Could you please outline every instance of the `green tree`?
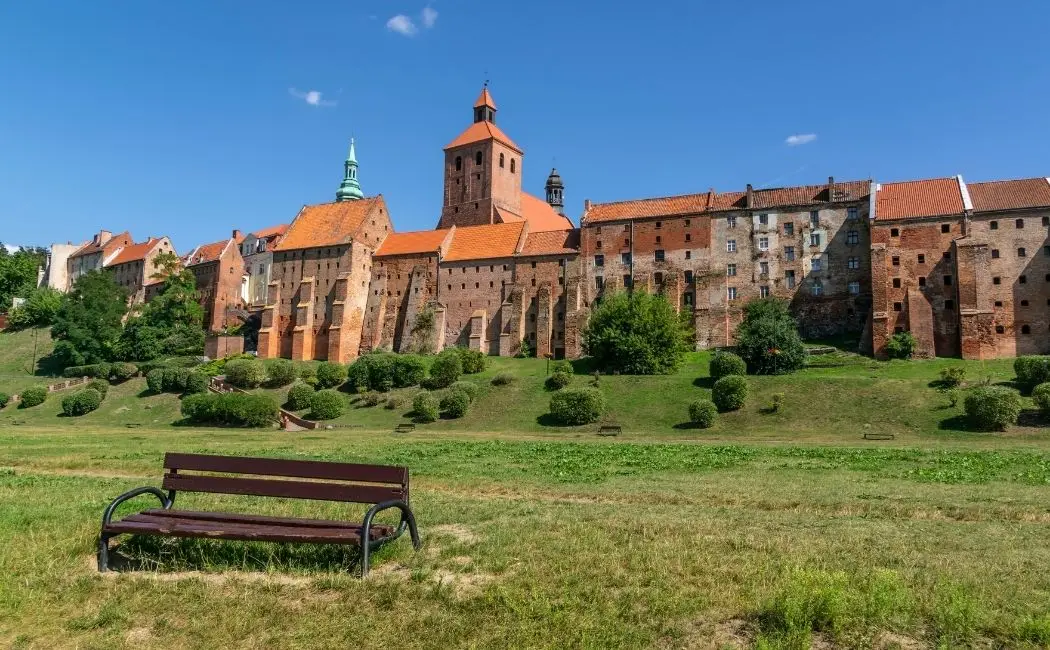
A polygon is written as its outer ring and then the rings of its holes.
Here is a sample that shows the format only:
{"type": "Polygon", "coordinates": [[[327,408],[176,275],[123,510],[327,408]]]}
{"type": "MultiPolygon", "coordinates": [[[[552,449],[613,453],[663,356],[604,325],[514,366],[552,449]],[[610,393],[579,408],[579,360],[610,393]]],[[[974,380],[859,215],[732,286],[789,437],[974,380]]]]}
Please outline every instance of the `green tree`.
{"type": "Polygon", "coordinates": [[[13,297],[27,298],[36,286],[38,268],[44,263],[44,254],[38,249],[28,250],[24,249],[11,253],[0,243],[0,312],[6,312],[12,307],[13,297]]]}
{"type": "Polygon", "coordinates": [[[30,327],[40,327],[52,325],[56,315],[62,303],[62,294],[56,290],[46,286],[33,289],[29,294],[24,304],[11,310],[9,317],[9,325],[15,329],[30,327]]]}
{"type": "Polygon", "coordinates": [[[736,353],[745,361],[749,374],[786,374],[796,371],[805,364],[805,350],[797,330],[797,323],[791,315],[785,301],[773,298],[753,300],[744,308],[744,318],[736,330],[736,353]]]}
{"type": "Polygon", "coordinates": [[[198,302],[194,275],[187,269],[182,268],[178,257],[173,253],[165,253],[157,256],[155,262],[161,269],[152,279],[164,282],[159,294],[148,302],[129,320],[119,341],[116,352],[120,358],[128,360],[149,360],[165,355],[188,355],[199,354],[203,351],[205,335],[203,325],[204,311],[198,302]]]}
{"type": "Polygon", "coordinates": [[[603,299],[592,314],[583,335],[583,349],[593,357],[598,367],[605,373],[616,372],[631,374],[668,374],[677,369],[688,349],[686,331],[673,307],[663,296],[634,291],[629,293],[621,292],[603,299]]]}
{"type": "Polygon", "coordinates": [[[111,359],[122,330],[122,321],[127,312],[127,294],[113,279],[110,274],[102,271],[93,271],[78,278],[70,293],[66,295],[55,317],[51,333],[56,342],[53,354],[56,361],[63,366],[97,363],[111,359]]]}

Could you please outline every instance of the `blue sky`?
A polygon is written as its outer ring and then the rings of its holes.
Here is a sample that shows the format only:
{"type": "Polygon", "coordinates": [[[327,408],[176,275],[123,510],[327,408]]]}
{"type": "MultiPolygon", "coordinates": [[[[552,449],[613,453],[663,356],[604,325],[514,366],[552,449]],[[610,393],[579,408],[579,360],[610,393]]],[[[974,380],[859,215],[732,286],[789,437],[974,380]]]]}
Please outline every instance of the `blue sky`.
{"type": "Polygon", "coordinates": [[[487,77],[499,108],[498,123],[525,151],[525,188],[538,196],[554,160],[566,184],[567,213],[577,221],[585,198],[603,201],[720,189],[826,182],[826,178],[896,180],[961,173],[970,180],[1048,175],[1050,76],[1045,41],[1050,3],[1035,1],[748,2],[663,0],[656,2],[532,0],[528,2],[423,0],[104,2],[7,2],[0,9],[0,240],[28,244],[85,239],[100,228],[131,231],[137,239],[168,233],[180,251],[227,236],[234,226],[248,231],[291,220],[302,204],[333,200],[350,135],[356,136],[364,191],[385,194],[398,231],[434,227],[441,208],[442,148],[470,123],[472,103],[487,77]]]}

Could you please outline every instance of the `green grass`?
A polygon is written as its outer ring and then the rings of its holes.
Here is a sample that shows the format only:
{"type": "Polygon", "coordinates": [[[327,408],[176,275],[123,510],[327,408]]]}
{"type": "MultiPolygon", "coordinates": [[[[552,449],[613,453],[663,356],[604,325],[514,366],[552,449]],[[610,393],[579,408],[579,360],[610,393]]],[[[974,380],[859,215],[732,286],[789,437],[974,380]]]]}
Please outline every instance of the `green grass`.
{"type": "Polygon", "coordinates": [[[14,332],[10,331],[0,331],[0,392],[15,394],[28,386],[56,381],[47,376],[46,372],[37,367],[35,377],[33,373],[33,361],[34,339],[36,344],[36,359],[38,360],[51,352],[53,347],[48,327],[14,332]]]}

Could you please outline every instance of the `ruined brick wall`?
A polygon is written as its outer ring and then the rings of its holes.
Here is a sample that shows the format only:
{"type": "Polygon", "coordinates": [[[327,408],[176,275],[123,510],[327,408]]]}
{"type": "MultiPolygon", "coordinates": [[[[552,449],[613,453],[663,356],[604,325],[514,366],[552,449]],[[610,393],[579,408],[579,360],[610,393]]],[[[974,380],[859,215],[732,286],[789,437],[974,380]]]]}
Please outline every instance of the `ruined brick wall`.
{"type": "Polygon", "coordinates": [[[488,320],[485,329],[488,339],[483,347],[489,355],[499,355],[499,334],[502,330],[500,308],[514,283],[515,259],[496,259],[471,262],[441,262],[436,283],[436,298],[445,307],[445,325],[442,339],[445,346],[467,346],[469,342],[469,320],[477,309],[484,309],[488,320]]]}
{"type": "Polygon", "coordinates": [[[953,253],[955,257],[958,277],[960,352],[963,359],[986,359],[993,358],[998,354],[994,323],[992,274],[988,271],[991,267],[990,249],[988,245],[971,237],[954,240],[953,253]]]}
{"type": "Polygon", "coordinates": [[[379,348],[408,352],[412,347],[410,332],[415,318],[425,305],[435,298],[437,262],[436,254],[389,256],[374,259],[366,306],[362,346],[364,350],[379,348]]]}
{"type": "MultiPolygon", "coordinates": [[[[340,274],[350,271],[355,260],[350,243],[341,245],[275,252],[271,273],[271,287],[276,283],[276,301],[272,305],[273,309],[272,328],[277,340],[278,355],[287,358],[326,358],[328,350],[327,330],[330,324],[330,307],[335,298],[336,282],[340,274]],[[303,326],[306,320],[310,321],[310,357],[299,357],[305,352],[302,344],[296,352],[292,343],[293,331],[303,326]],[[303,291],[302,281],[313,278],[310,288],[314,295],[312,300],[303,291]],[[297,307],[302,303],[309,303],[309,312],[303,311],[297,307]]],[[[363,262],[370,269],[370,259],[363,262]]]]}
{"type": "Polygon", "coordinates": [[[538,357],[548,354],[559,358],[565,356],[565,333],[566,321],[565,288],[568,270],[578,257],[574,256],[540,256],[519,258],[515,267],[514,286],[522,291],[523,324],[522,337],[528,342],[538,357]]]}

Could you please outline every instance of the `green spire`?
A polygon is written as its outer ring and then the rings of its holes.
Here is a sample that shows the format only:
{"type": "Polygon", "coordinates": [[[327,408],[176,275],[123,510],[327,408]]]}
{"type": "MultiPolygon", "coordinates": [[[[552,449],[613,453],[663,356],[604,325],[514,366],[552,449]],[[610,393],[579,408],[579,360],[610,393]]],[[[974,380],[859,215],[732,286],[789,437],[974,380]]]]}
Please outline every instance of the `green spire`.
{"type": "Polygon", "coordinates": [[[358,165],[356,157],[354,138],[351,138],[350,146],[348,156],[344,163],[344,178],[336,194],[336,201],[358,200],[364,197],[357,176],[358,165]]]}

